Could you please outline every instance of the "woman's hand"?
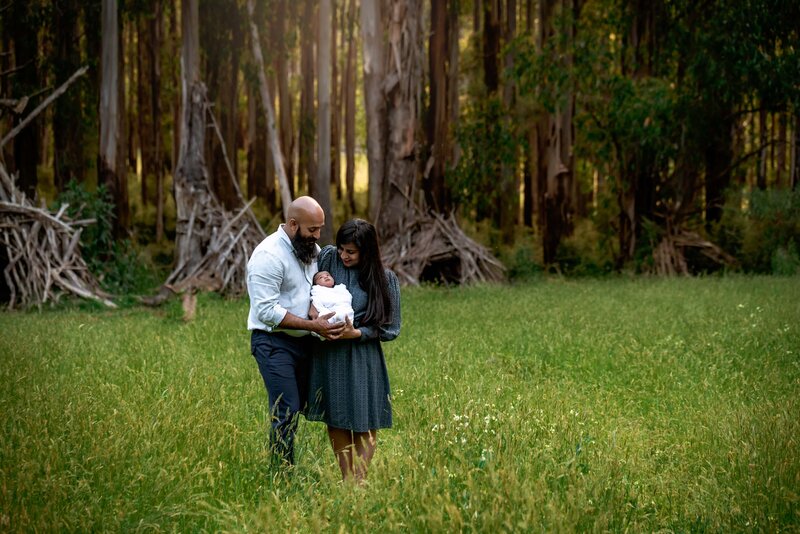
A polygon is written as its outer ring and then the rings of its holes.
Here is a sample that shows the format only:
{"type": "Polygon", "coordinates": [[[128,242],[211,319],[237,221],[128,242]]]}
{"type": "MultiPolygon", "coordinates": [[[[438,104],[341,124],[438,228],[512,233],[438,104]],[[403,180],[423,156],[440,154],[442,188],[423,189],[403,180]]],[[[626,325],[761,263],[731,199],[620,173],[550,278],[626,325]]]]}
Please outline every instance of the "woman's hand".
{"type": "Polygon", "coordinates": [[[361,331],[354,327],[349,317],[346,317],[344,329],[341,334],[340,339],[357,339],[361,337],[361,331]]]}

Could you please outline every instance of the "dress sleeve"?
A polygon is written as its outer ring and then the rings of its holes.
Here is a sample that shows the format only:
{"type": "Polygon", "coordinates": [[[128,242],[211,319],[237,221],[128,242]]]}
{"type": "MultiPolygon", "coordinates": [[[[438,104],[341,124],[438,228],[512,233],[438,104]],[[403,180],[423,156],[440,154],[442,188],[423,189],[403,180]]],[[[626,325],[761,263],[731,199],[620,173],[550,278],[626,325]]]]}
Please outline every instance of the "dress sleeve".
{"type": "Polygon", "coordinates": [[[364,341],[378,337],[382,341],[390,341],[395,339],[400,333],[401,321],[400,289],[398,280],[395,274],[387,269],[386,274],[388,286],[388,295],[390,300],[391,316],[391,321],[379,327],[365,326],[359,327],[362,333],[361,340],[364,341]]]}
{"type": "Polygon", "coordinates": [[[332,245],[326,245],[321,251],[318,257],[317,262],[319,271],[331,271],[332,266],[335,258],[336,251],[336,247],[332,245]]]}

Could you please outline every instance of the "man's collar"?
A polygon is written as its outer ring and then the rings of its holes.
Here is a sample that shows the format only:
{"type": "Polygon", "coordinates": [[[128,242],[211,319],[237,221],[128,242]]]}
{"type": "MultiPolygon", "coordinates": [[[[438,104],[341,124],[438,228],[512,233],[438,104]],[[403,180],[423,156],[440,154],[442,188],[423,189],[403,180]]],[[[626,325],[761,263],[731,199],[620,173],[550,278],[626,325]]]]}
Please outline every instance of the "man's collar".
{"type": "Polygon", "coordinates": [[[288,235],[285,230],[285,224],[283,223],[281,224],[280,224],[277,231],[279,236],[281,240],[285,241],[290,247],[290,248],[294,248],[292,244],[291,239],[288,235]]]}

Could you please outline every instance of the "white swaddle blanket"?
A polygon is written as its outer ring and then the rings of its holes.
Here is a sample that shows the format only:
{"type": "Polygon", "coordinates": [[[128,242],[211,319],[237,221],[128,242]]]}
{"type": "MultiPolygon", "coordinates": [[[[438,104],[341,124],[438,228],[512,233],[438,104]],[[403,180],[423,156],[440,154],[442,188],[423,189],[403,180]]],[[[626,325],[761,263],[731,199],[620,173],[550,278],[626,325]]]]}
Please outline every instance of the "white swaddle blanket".
{"type": "Polygon", "coordinates": [[[352,296],[344,284],[338,284],[331,288],[319,285],[313,285],[311,291],[311,299],[312,303],[319,313],[321,315],[333,312],[336,314],[329,319],[330,323],[344,322],[347,316],[352,323],[354,316],[354,311],[352,307],[352,296]]]}

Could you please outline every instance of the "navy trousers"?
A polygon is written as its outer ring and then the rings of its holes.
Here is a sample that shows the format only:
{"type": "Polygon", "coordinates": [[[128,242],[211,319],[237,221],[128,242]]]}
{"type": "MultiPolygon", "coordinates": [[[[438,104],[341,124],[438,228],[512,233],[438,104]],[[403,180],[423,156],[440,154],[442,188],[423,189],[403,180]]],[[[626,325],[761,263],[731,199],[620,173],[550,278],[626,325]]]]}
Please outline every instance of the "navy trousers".
{"type": "Polygon", "coordinates": [[[310,336],[294,337],[284,333],[270,333],[255,329],[251,335],[251,352],[257,363],[269,397],[271,423],[270,442],[274,452],[278,459],[290,464],[294,464],[294,439],[300,412],[305,408],[307,402],[310,368],[310,336]]]}

